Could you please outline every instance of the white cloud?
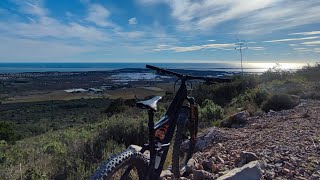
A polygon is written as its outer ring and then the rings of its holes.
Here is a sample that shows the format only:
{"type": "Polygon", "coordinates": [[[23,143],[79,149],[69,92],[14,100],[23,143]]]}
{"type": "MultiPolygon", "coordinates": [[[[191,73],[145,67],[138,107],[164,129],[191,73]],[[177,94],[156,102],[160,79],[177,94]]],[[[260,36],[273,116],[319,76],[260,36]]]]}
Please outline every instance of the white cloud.
{"type": "Polygon", "coordinates": [[[217,40],[208,40],[209,42],[213,42],[217,40]]]}
{"type": "Polygon", "coordinates": [[[278,30],[287,29],[304,25],[311,24],[319,23],[318,19],[320,18],[320,5],[319,1],[315,0],[295,1],[281,0],[277,0],[273,5],[259,11],[254,14],[250,15],[245,18],[239,23],[238,28],[240,29],[240,33],[246,33],[248,34],[253,33],[260,34],[267,33],[271,33],[278,30]]]}
{"type": "Polygon", "coordinates": [[[110,26],[114,26],[108,20],[110,13],[106,8],[101,5],[97,4],[90,4],[88,8],[88,18],[87,16],[86,20],[94,23],[98,26],[106,27],[110,26]]]}
{"type": "Polygon", "coordinates": [[[122,37],[128,39],[126,38],[133,39],[140,38],[144,36],[145,34],[144,32],[140,31],[133,31],[129,32],[118,32],[117,34],[122,37]]]}
{"type": "Polygon", "coordinates": [[[236,45],[233,43],[229,44],[208,44],[202,45],[184,46],[179,46],[163,45],[158,45],[158,47],[153,51],[166,51],[183,52],[188,52],[201,50],[206,49],[212,49],[229,50],[233,50],[233,49],[236,45]]]}
{"type": "Polygon", "coordinates": [[[264,47],[248,47],[249,50],[253,50],[258,51],[266,50],[266,48],[264,47]]]}
{"type": "Polygon", "coordinates": [[[304,45],[320,45],[320,41],[312,41],[308,42],[304,42],[300,44],[304,45]]]}
{"type": "Polygon", "coordinates": [[[47,14],[47,10],[44,8],[43,8],[38,4],[34,4],[27,2],[25,2],[26,6],[22,6],[25,13],[33,15],[42,16],[46,15],[47,14]]]}
{"type": "Polygon", "coordinates": [[[46,60],[56,61],[58,57],[59,58],[71,56],[81,53],[89,52],[95,50],[95,48],[90,46],[84,45],[72,45],[61,42],[51,42],[53,41],[48,42],[43,40],[34,40],[18,38],[0,38],[1,43],[0,44],[0,59],[13,60],[23,61],[46,60]]]}
{"type": "Polygon", "coordinates": [[[137,18],[136,17],[132,17],[134,18],[130,18],[128,21],[128,24],[133,25],[139,24],[138,23],[137,18]]]}
{"type": "Polygon", "coordinates": [[[299,38],[295,38],[281,39],[276,40],[264,41],[265,42],[283,42],[296,41],[307,40],[316,39],[320,38],[320,36],[312,36],[314,37],[309,37],[299,38]]]}
{"type": "Polygon", "coordinates": [[[0,32],[8,34],[14,36],[21,36],[27,38],[51,38],[62,39],[67,40],[72,38],[76,38],[80,40],[90,41],[94,42],[95,41],[105,41],[109,40],[108,36],[105,33],[94,27],[86,26],[75,23],[63,24],[56,20],[49,17],[40,17],[42,18],[35,23],[25,23],[17,22],[8,24],[8,23],[0,23],[0,32]]]}
{"type": "Polygon", "coordinates": [[[306,50],[308,48],[292,48],[295,50],[306,50]]]}
{"type": "Polygon", "coordinates": [[[320,34],[320,31],[308,31],[310,32],[306,32],[292,33],[288,35],[306,35],[304,36],[311,35],[316,35],[320,34]]]}
{"type": "Polygon", "coordinates": [[[139,0],[137,1],[144,5],[154,5],[160,3],[165,3],[171,8],[171,16],[177,20],[177,24],[176,25],[177,29],[185,31],[208,31],[216,29],[221,25],[228,22],[232,22],[229,32],[234,33],[246,34],[255,33],[263,34],[264,33],[269,33],[278,30],[285,29],[308,24],[318,23],[320,18],[320,2],[317,0],[293,1],[287,0],[253,0],[247,1],[225,0],[203,0],[199,1],[189,0],[139,0]]]}

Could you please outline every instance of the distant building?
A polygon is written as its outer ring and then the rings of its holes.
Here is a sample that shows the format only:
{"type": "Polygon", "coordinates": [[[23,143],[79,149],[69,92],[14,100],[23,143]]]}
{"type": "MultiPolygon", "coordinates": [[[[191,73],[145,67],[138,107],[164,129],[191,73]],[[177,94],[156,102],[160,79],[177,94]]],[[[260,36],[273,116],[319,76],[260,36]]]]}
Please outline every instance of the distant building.
{"type": "Polygon", "coordinates": [[[80,88],[76,89],[72,89],[64,90],[65,92],[70,93],[82,93],[87,92],[87,90],[80,88]]]}

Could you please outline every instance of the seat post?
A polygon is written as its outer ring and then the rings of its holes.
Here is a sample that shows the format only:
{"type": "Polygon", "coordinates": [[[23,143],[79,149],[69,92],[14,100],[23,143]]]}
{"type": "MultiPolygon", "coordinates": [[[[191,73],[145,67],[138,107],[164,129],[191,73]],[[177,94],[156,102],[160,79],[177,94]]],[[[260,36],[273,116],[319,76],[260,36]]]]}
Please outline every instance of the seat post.
{"type": "Polygon", "coordinates": [[[156,156],[155,149],[155,143],[154,138],[155,134],[154,125],[154,111],[150,109],[148,111],[149,120],[148,124],[149,132],[149,144],[150,158],[149,171],[147,171],[151,174],[148,174],[149,178],[146,179],[150,179],[150,176],[151,178],[153,174],[153,170],[155,163],[155,154],[156,156]]]}

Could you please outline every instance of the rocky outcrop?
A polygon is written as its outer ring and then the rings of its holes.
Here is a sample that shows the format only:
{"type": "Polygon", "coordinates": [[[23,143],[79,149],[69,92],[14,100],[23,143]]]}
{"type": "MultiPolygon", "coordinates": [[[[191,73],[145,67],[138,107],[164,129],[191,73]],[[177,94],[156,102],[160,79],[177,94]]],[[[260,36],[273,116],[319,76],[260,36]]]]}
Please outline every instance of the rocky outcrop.
{"type": "Polygon", "coordinates": [[[258,158],[256,154],[252,152],[251,152],[244,151],[240,153],[240,158],[237,159],[235,163],[237,167],[239,167],[252,161],[254,161],[258,160],[258,158]]]}
{"type": "Polygon", "coordinates": [[[253,161],[247,164],[242,167],[233,169],[229,171],[225,174],[224,175],[219,177],[217,180],[260,180],[260,179],[262,176],[262,171],[260,167],[260,165],[258,161],[253,161]]]}
{"type": "Polygon", "coordinates": [[[247,118],[248,118],[250,114],[246,111],[242,111],[240,112],[235,114],[228,117],[222,121],[220,125],[221,127],[234,128],[238,128],[242,127],[246,124],[247,118]]]}

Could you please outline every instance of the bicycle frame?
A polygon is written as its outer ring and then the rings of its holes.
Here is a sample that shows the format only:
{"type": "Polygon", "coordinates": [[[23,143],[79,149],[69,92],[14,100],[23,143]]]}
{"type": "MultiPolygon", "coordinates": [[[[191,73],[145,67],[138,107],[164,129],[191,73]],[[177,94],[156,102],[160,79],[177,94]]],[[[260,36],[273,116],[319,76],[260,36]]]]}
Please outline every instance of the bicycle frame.
{"type": "MultiPolygon", "coordinates": [[[[186,84],[186,79],[181,79],[181,84],[174,98],[165,114],[163,118],[154,125],[149,124],[149,145],[145,145],[140,152],[143,153],[147,150],[151,151],[150,152],[150,162],[146,172],[147,176],[146,179],[158,179],[161,173],[169,149],[170,143],[173,137],[180,111],[183,106],[185,100],[189,101],[190,105],[193,106],[195,102],[193,98],[188,96],[186,84]],[[165,127],[166,131],[163,140],[158,141],[160,139],[155,140],[155,131],[165,127]],[[158,143],[162,147],[158,147],[159,151],[155,151],[155,147],[158,143]]],[[[148,123],[153,122],[153,112],[149,109],[149,118],[151,118],[148,123]]]]}
{"type": "MultiPolygon", "coordinates": [[[[183,106],[184,101],[189,101],[190,105],[190,114],[189,118],[191,125],[189,129],[191,136],[189,147],[192,150],[195,145],[196,139],[197,129],[198,123],[198,119],[195,114],[197,114],[196,109],[195,102],[193,97],[189,97],[186,85],[186,81],[193,79],[204,80],[212,82],[229,82],[231,79],[215,78],[199,77],[195,76],[185,75],[152,66],[148,65],[146,67],[157,71],[161,73],[173,75],[177,77],[181,80],[181,84],[176,94],[164,116],[155,124],[153,119],[154,117],[154,111],[151,109],[148,110],[149,120],[148,126],[149,128],[149,144],[143,146],[140,152],[143,153],[149,149],[150,157],[149,164],[146,170],[144,179],[157,179],[159,178],[163,168],[169,148],[171,140],[172,140],[176,127],[180,112],[183,106]]],[[[131,167],[128,167],[124,174],[129,174],[131,167]]]]}

